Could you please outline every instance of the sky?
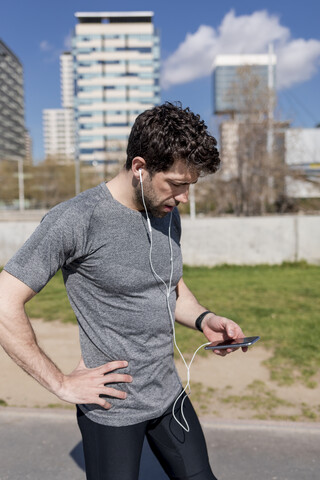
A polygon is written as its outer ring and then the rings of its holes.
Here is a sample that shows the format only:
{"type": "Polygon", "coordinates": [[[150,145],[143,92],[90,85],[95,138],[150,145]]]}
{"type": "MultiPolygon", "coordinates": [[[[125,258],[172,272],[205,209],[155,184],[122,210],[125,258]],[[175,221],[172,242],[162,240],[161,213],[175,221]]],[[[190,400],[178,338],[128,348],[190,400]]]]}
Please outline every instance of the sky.
{"type": "Polygon", "coordinates": [[[277,59],[277,83],[278,103],[277,114],[280,119],[289,120],[292,126],[310,128],[320,123],[320,0],[305,0],[301,2],[283,1],[239,0],[219,2],[215,0],[142,0],[92,1],[76,0],[11,0],[2,3],[0,14],[0,37],[19,58],[24,68],[25,104],[26,125],[33,139],[33,154],[36,162],[43,158],[42,110],[46,108],[57,108],[61,107],[60,90],[59,54],[70,48],[70,41],[76,21],[74,12],[103,11],[154,11],[154,25],[160,30],[161,39],[162,85],[162,101],[181,101],[184,107],[188,106],[205,120],[211,132],[217,135],[218,121],[213,115],[212,65],[216,55],[226,53],[266,53],[269,42],[273,43],[277,59]]]}

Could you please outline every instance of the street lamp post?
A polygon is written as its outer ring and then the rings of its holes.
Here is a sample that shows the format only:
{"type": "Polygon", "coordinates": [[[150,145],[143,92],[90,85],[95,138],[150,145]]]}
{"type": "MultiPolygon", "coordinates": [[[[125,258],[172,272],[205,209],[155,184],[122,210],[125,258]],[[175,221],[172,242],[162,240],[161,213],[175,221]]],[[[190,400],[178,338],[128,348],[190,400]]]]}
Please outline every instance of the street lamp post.
{"type": "Polygon", "coordinates": [[[22,211],[23,211],[25,206],[24,187],[24,181],[23,164],[23,160],[24,159],[21,158],[17,159],[18,165],[18,175],[19,195],[19,210],[22,211]]]}
{"type": "Polygon", "coordinates": [[[24,211],[25,207],[24,184],[24,179],[23,162],[23,158],[18,156],[12,156],[9,161],[15,161],[17,162],[18,170],[18,175],[17,173],[18,180],[19,200],[19,209],[20,211],[24,211]]]}
{"type": "Polygon", "coordinates": [[[196,217],[196,211],[195,192],[195,186],[196,185],[192,184],[190,186],[190,195],[189,193],[190,199],[190,217],[193,221],[196,217]]]}

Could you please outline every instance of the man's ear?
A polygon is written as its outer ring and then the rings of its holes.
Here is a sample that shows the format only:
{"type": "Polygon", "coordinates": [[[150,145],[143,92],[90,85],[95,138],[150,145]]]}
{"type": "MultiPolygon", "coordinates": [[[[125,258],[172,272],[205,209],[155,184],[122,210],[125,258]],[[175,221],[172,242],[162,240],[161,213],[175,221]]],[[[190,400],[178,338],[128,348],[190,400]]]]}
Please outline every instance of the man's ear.
{"type": "Polygon", "coordinates": [[[137,156],[139,157],[135,157],[132,161],[132,167],[131,167],[133,175],[136,180],[140,181],[140,177],[141,178],[143,178],[144,172],[146,169],[146,164],[145,160],[141,157],[137,156]],[[140,169],[140,173],[139,171],[140,169]],[[141,173],[141,177],[140,176],[141,173]]]}

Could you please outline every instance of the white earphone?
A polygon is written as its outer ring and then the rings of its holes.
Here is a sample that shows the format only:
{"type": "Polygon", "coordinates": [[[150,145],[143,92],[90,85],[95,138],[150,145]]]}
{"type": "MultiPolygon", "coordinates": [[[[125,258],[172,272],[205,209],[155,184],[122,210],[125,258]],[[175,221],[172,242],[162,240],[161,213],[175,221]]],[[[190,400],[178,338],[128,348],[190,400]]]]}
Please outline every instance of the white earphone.
{"type": "Polygon", "coordinates": [[[143,204],[146,215],[148,228],[151,237],[152,239],[152,230],[151,223],[149,217],[147,208],[145,203],[143,187],[142,176],[142,170],[140,167],[139,172],[139,174],[141,187],[141,191],[143,204]]]}

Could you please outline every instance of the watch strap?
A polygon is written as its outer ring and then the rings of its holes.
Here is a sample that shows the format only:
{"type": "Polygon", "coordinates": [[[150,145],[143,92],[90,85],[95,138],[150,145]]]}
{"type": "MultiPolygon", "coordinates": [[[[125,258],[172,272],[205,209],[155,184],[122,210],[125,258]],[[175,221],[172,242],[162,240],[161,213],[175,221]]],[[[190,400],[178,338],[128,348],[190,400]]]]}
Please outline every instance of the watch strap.
{"type": "Polygon", "coordinates": [[[195,322],[195,325],[198,330],[202,332],[203,332],[201,325],[203,320],[206,315],[214,312],[208,311],[204,311],[206,312],[201,313],[197,318],[195,322]]]}

